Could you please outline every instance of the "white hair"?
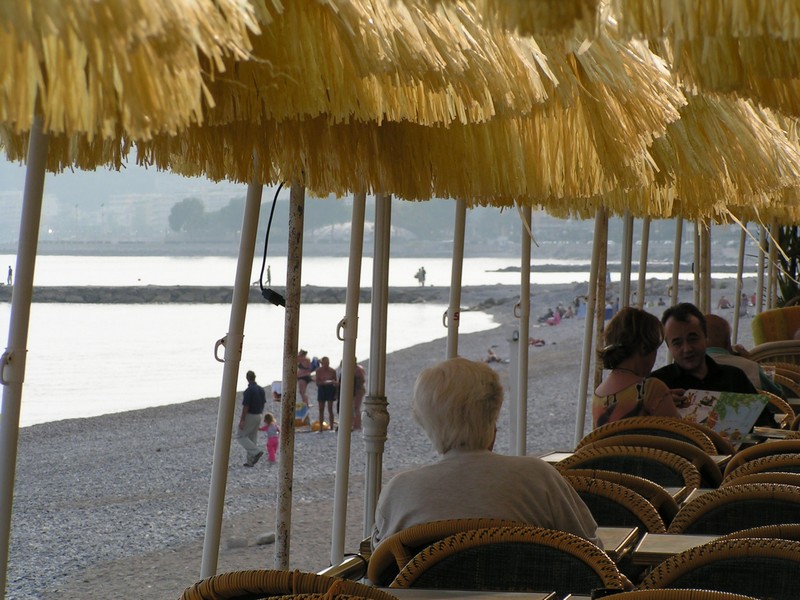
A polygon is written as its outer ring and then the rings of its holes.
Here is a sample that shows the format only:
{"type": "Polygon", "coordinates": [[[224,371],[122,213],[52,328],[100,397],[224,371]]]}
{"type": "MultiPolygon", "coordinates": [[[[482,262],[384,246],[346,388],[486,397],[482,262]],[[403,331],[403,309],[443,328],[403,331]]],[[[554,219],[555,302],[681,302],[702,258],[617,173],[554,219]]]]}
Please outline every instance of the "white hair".
{"type": "Polygon", "coordinates": [[[438,452],[444,454],[453,448],[469,450],[489,449],[494,439],[495,428],[503,400],[503,393],[497,373],[484,363],[471,361],[463,358],[454,358],[439,363],[423,371],[416,380],[413,392],[412,407],[413,416],[422,427],[438,452]]]}

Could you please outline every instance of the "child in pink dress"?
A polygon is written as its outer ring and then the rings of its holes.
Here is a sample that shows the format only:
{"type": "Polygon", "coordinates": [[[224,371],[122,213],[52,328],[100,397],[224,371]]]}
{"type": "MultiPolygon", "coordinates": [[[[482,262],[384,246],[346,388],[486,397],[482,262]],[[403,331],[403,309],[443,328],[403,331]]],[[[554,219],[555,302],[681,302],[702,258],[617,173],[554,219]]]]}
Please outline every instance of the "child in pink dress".
{"type": "Polygon", "coordinates": [[[267,412],[264,416],[264,425],[259,428],[262,431],[267,431],[267,442],[266,447],[268,454],[268,459],[270,463],[276,463],[276,455],[279,444],[279,429],[276,423],[276,419],[272,413],[267,412]]]}

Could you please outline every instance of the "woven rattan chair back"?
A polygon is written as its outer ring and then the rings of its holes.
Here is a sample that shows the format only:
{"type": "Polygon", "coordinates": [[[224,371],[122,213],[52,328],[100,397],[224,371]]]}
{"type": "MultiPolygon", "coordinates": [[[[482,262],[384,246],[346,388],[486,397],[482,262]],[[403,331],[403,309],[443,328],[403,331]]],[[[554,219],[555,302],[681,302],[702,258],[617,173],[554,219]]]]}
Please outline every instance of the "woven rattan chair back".
{"type": "Polygon", "coordinates": [[[280,596],[304,594],[329,594],[334,598],[341,598],[351,596],[376,600],[396,600],[393,595],[377,588],[356,582],[332,577],[297,571],[269,570],[245,570],[218,574],[204,579],[186,588],[180,596],[180,600],[250,600],[280,596]]]}
{"type": "Polygon", "coordinates": [[[388,586],[407,563],[420,551],[434,542],[460,532],[478,529],[506,526],[524,525],[525,524],[507,520],[479,518],[457,519],[436,521],[413,526],[386,537],[373,551],[369,560],[367,574],[369,581],[378,586],[388,586]]]}
{"type": "Polygon", "coordinates": [[[554,591],[562,597],[567,594],[590,594],[591,590],[600,587],[623,590],[626,581],[608,555],[589,541],[569,533],[535,527],[502,527],[469,531],[450,536],[427,547],[410,561],[397,576],[390,587],[489,591],[554,591]]]}
{"type": "Polygon", "coordinates": [[[725,487],[702,494],[682,507],[668,528],[668,533],[711,534],[722,535],[746,528],[783,523],[800,523],[800,488],[793,486],[777,484],[748,484],[725,487]]]}
{"type": "Polygon", "coordinates": [[[739,594],[702,589],[648,589],[646,590],[635,590],[618,594],[614,594],[614,600],[721,600],[760,600],[752,596],[746,596],[739,594]]]}
{"type": "Polygon", "coordinates": [[[731,479],[724,481],[721,487],[729,487],[733,485],[755,484],[766,483],[775,483],[800,487],[800,473],[767,471],[757,473],[743,474],[731,479]]]}
{"type": "Polygon", "coordinates": [[[658,449],[634,446],[609,446],[600,448],[587,448],[579,450],[569,457],[555,464],[556,468],[562,471],[575,468],[602,469],[627,473],[648,479],[666,487],[685,487],[690,490],[699,487],[701,479],[699,472],[689,461],[677,455],[658,449]]]}
{"type": "Polygon", "coordinates": [[[800,453],[800,440],[776,440],[768,443],[761,443],[741,450],[732,457],[725,466],[724,473],[726,477],[737,468],[748,461],[770,455],[794,453],[800,453]]]}
{"type": "Polygon", "coordinates": [[[589,509],[598,525],[611,527],[624,526],[639,527],[640,532],[657,533],[665,533],[666,529],[664,523],[655,507],[646,499],[631,489],[615,483],[601,479],[571,476],[568,471],[563,475],[576,491],[589,509]]]}
{"type": "Polygon", "coordinates": [[[792,523],[788,524],[782,524],[762,526],[739,530],[721,537],[719,539],[759,538],[768,538],[800,541],[800,524],[792,523]]]}
{"type": "Polygon", "coordinates": [[[669,558],[656,567],[640,584],[639,588],[691,588],[710,589],[748,595],[758,598],[768,598],[772,600],[797,600],[798,592],[796,575],[800,566],[800,542],[779,539],[748,538],[717,540],[691,549],[669,558]]]}
{"type": "Polygon", "coordinates": [[[668,417],[645,416],[628,418],[604,425],[595,429],[582,438],[575,449],[579,449],[600,439],[614,435],[633,434],[658,435],[694,444],[710,454],[716,454],[714,443],[703,432],[681,420],[668,417]]]}
{"type": "Polygon", "coordinates": [[[678,504],[674,497],[662,486],[647,479],[626,473],[596,469],[572,469],[562,472],[562,475],[606,480],[626,487],[633,490],[646,499],[656,508],[665,526],[667,527],[679,510],[678,504]]]}
{"type": "Polygon", "coordinates": [[[750,474],[768,472],[800,473],[800,452],[796,453],[778,454],[764,456],[747,461],[734,469],[722,480],[726,483],[731,483],[741,476],[750,474]]]}
{"type": "Polygon", "coordinates": [[[796,415],[794,409],[784,400],[775,394],[765,390],[758,390],[759,394],[768,398],[772,413],[779,413],[784,415],[784,416],[779,424],[782,428],[788,428],[796,415]]]}
{"type": "Polygon", "coordinates": [[[690,421],[683,421],[683,423],[691,427],[700,431],[710,439],[714,445],[716,450],[716,454],[721,455],[731,455],[736,453],[737,451],[728,439],[724,437],[718,432],[703,424],[690,421]]]}
{"type": "Polygon", "coordinates": [[[635,446],[655,448],[676,454],[686,459],[697,468],[701,476],[700,488],[717,488],[721,484],[723,477],[721,470],[712,457],[703,450],[694,445],[674,439],[658,436],[638,434],[627,434],[602,439],[584,447],[589,448],[605,447],[614,445],[625,446],[635,446]]]}
{"type": "Polygon", "coordinates": [[[800,383],[798,383],[796,379],[789,375],[786,370],[776,369],[776,372],[774,376],[774,382],[780,385],[784,389],[786,397],[793,398],[800,398],[800,383]]]}

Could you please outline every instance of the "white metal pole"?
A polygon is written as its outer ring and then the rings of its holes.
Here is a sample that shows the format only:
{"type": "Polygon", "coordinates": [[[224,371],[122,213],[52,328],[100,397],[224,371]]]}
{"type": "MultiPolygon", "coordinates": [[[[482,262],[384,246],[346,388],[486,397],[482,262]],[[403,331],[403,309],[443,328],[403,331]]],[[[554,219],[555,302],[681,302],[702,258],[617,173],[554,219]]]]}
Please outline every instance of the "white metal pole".
{"type": "Polygon", "coordinates": [[[578,395],[575,436],[574,442],[576,446],[584,434],[589,372],[591,364],[591,357],[596,294],[597,286],[599,246],[603,238],[602,231],[603,227],[608,227],[604,208],[598,208],[596,213],[591,267],[587,298],[587,305],[581,368],[581,374],[578,395]]]}
{"type": "Polygon", "coordinates": [[[626,211],[623,220],[623,239],[621,261],[620,295],[621,307],[630,306],[632,259],[632,250],[633,228],[634,220],[630,211],[626,211]]]}
{"type": "Polygon", "coordinates": [[[371,304],[371,326],[369,384],[368,393],[364,401],[363,434],[366,450],[364,524],[363,534],[365,538],[371,536],[382,480],[382,460],[390,417],[385,392],[387,323],[391,220],[391,194],[377,194],[375,200],[375,228],[373,266],[373,278],[371,304]]]}
{"type": "Polygon", "coordinates": [[[769,226],[769,264],[767,273],[768,275],[768,292],[767,297],[768,301],[767,308],[770,309],[776,308],[777,304],[777,276],[778,254],[778,244],[779,228],[776,221],[774,219],[769,226]]]}
{"type": "Polygon", "coordinates": [[[255,178],[248,185],[237,264],[228,331],[224,339],[224,363],[214,449],[208,507],[200,577],[204,578],[215,574],[217,570],[224,506],[236,397],[236,389],[244,337],[243,333],[248,302],[253,260],[263,187],[255,178]]]}
{"type": "Polygon", "coordinates": [[[295,416],[297,397],[297,360],[299,345],[299,334],[305,199],[305,187],[298,181],[293,181],[290,193],[287,250],[286,300],[284,329],[283,368],[279,447],[278,495],[276,517],[276,526],[275,569],[289,569],[291,537],[291,518],[293,495],[293,478],[295,431],[295,416]]]}
{"type": "Polygon", "coordinates": [[[454,226],[454,236],[449,303],[446,326],[448,330],[446,352],[446,358],[455,358],[458,354],[458,331],[460,320],[461,287],[464,249],[466,210],[466,200],[458,199],[456,203],[454,226]]]}
{"type": "MultiPolygon", "coordinates": [[[[735,290],[734,315],[732,327],[732,336],[733,344],[738,343],[738,333],[742,304],[743,274],[745,249],[747,236],[746,233],[746,223],[744,223],[740,232],[739,248],[737,264],[737,276],[735,290]]],[[[748,305],[745,300],[745,307],[748,305]]]]}
{"type": "Polygon", "coordinates": [[[704,295],[705,299],[703,309],[705,313],[710,313],[712,304],[711,300],[712,278],[712,268],[711,237],[712,233],[710,223],[705,223],[703,230],[703,254],[704,252],[703,271],[704,295]]]}
{"type": "Polygon", "coordinates": [[[637,289],[637,305],[642,310],[645,306],[645,291],[646,285],[647,265],[649,244],[650,218],[645,217],[642,222],[641,242],[637,289]]]}
{"type": "Polygon", "coordinates": [[[693,289],[694,295],[693,302],[696,306],[700,307],[700,263],[701,259],[700,240],[700,225],[699,221],[694,221],[693,238],[693,289]]]}
{"type": "Polygon", "coordinates": [[[678,303],[679,289],[679,278],[681,255],[681,248],[683,239],[683,219],[679,217],[675,223],[675,233],[673,253],[673,260],[672,283],[670,292],[670,305],[673,306],[678,303]]]}
{"type": "Polygon", "coordinates": [[[0,382],[3,386],[0,424],[0,597],[5,597],[10,544],[11,524],[23,382],[25,378],[28,333],[33,289],[33,282],[38,241],[49,139],[43,132],[43,122],[41,116],[35,116],[30,131],[22,209],[9,321],[8,344],[0,359],[0,382]]]}
{"type": "MultiPolygon", "coordinates": [[[[595,356],[597,348],[602,344],[603,333],[605,325],[606,309],[606,291],[608,267],[607,263],[608,245],[608,222],[607,215],[604,213],[603,224],[601,228],[601,236],[598,241],[598,250],[596,259],[597,263],[597,276],[595,310],[594,336],[595,356]]],[[[595,360],[595,367],[593,371],[594,375],[592,379],[592,389],[594,389],[602,383],[603,368],[602,364],[595,360]]]]}
{"type": "Polygon", "coordinates": [[[519,319],[519,334],[517,380],[516,424],[516,446],[513,453],[518,456],[525,456],[527,452],[528,381],[529,333],[530,309],[530,289],[531,271],[530,267],[531,251],[531,237],[529,231],[531,224],[532,211],[530,206],[525,206],[522,211],[521,238],[520,265],[521,271],[520,286],[519,319]]]}
{"type": "Polygon", "coordinates": [[[337,440],[337,453],[331,557],[331,565],[339,564],[344,557],[349,469],[353,415],[354,378],[356,359],[355,353],[358,329],[358,316],[363,240],[366,193],[360,192],[354,195],[351,224],[350,254],[346,298],[346,313],[342,328],[344,336],[342,371],[340,397],[339,430],[337,440]]]}
{"type": "Polygon", "coordinates": [[[765,256],[767,245],[766,227],[762,224],[759,229],[759,241],[758,258],[756,295],[755,312],[760,313],[763,311],[764,289],[765,256]]]}

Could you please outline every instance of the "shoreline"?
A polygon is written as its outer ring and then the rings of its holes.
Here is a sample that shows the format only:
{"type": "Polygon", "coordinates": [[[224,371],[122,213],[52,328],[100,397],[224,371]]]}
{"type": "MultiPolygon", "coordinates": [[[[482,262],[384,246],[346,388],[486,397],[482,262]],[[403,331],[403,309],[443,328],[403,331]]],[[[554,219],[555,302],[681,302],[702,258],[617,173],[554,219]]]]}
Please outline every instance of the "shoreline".
{"type": "MultiPolygon", "coordinates": [[[[15,600],[33,598],[68,600],[92,597],[177,598],[183,589],[199,579],[219,399],[209,398],[103,416],[44,423],[20,429],[20,435],[7,598],[15,600]]],[[[531,336],[545,340],[544,347],[530,347],[529,370],[528,454],[571,447],[575,435],[577,378],[585,321],[567,318],[554,328],[536,323],[536,316],[553,303],[568,301],[575,287],[562,284],[532,291],[531,336]]],[[[316,572],[329,564],[338,433],[297,433],[295,444],[290,568],[316,572]]],[[[235,443],[231,444],[218,572],[250,568],[272,568],[275,545],[258,545],[257,536],[276,531],[277,470],[261,463],[254,469],[242,469],[242,449],[235,443]]],[[[400,470],[436,460],[435,452],[410,414],[410,389],[419,371],[445,357],[446,337],[388,354],[385,389],[391,418],[383,461],[383,482],[400,470]]],[[[500,326],[459,337],[459,355],[481,361],[492,346],[501,358],[509,358],[514,346],[508,341],[517,322],[512,313],[519,294],[503,295],[496,285],[462,293],[462,303],[492,313],[500,326]]],[[[354,552],[362,538],[365,459],[361,433],[352,436],[345,551],[354,552]]],[[[504,403],[498,429],[497,452],[509,453],[512,424],[508,401],[504,403]]],[[[510,363],[493,363],[507,392],[512,374],[510,363]]],[[[718,285],[713,292],[716,298],[727,290],[718,285]]],[[[681,300],[690,300],[690,293],[681,288],[681,300]]],[[[657,364],[663,364],[663,346],[657,364]]],[[[312,419],[316,408],[312,398],[312,419]]]]}

